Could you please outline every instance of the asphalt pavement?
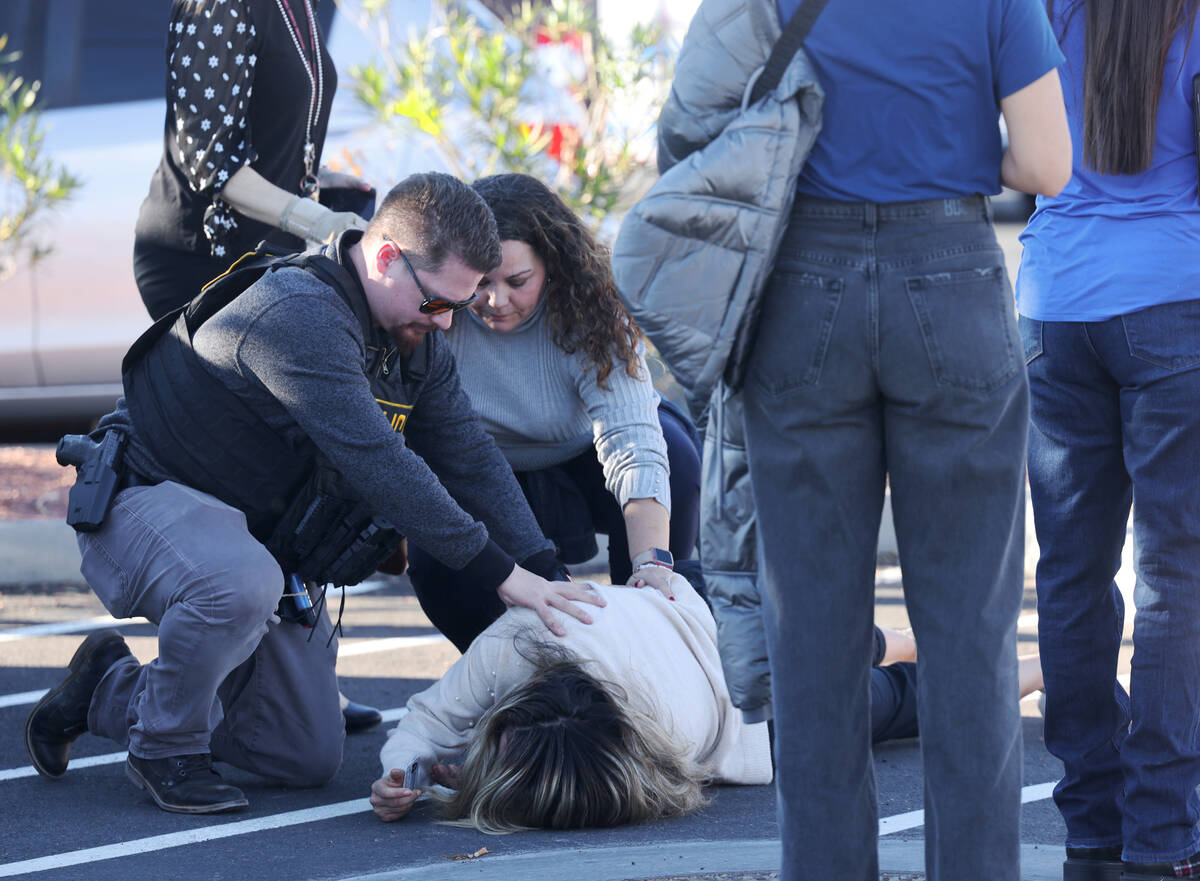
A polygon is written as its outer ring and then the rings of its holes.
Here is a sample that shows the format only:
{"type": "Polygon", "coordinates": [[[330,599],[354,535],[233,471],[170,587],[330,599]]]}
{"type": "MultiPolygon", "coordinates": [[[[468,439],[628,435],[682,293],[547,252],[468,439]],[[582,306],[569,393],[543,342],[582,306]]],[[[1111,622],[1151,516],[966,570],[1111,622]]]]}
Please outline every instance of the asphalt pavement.
{"type": "MultiPolygon", "coordinates": [[[[370,811],[365,797],[379,770],[377,755],[388,725],[347,739],[342,771],[331,785],[317,790],[280,790],[236,769],[222,768],[224,775],[247,792],[251,808],[237,814],[191,817],[162,813],[124,778],[122,753],[110,742],[84,734],[77,743],[71,767],[62,781],[43,781],[30,768],[23,746],[23,721],[42,690],[55,684],[83,634],[114,623],[81,581],[72,534],[61,522],[0,520],[0,802],[10,806],[0,832],[0,876],[57,879],[395,879],[429,881],[445,879],[619,881],[626,879],[699,879],[739,881],[771,877],[779,868],[778,833],[772,787],[716,787],[709,807],[690,817],[616,829],[575,832],[535,832],[499,837],[439,824],[427,803],[399,824],[381,824],[370,811]]],[[[347,600],[339,672],[345,693],[380,707],[393,722],[408,698],[438,677],[458,655],[423,617],[405,577],[384,577],[353,590],[347,600]]],[[[881,820],[880,865],[885,877],[902,881],[922,877],[924,847],[919,743],[914,740],[882,745],[875,753],[881,820]]],[[[1026,799],[1022,823],[1024,879],[1060,879],[1063,827],[1047,795],[1060,767],[1043,749],[1036,702],[1024,702],[1026,799]]],[[[877,577],[877,621],[888,626],[906,626],[899,571],[884,558],[877,577]]],[[[157,651],[153,625],[135,620],[116,622],[136,655],[145,662],[157,651]]],[[[1036,631],[1032,590],[1027,588],[1021,628],[1022,651],[1031,649],[1036,631]]]]}
{"type": "MultiPolygon", "coordinates": [[[[23,721],[42,692],[58,682],[75,647],[88,631],[115,624],[80,579],[73,534],[62,522],[0,520],[0,803],[6,810],[0,829],[0,876],[51,881],[147,881],[151,879],[329,879],[361,881],[762,881],[778,878],[780,854],[772,787],[714,787],[710,806],[689,817],[614,829],[571,832],[538,831],[498,837],[440,824],[427,802],[398,824],[380,824],[366,802],[370,783],[379,776],[378,751],[408,697],[435,681],[458,654],[427,622],[404,577],[382,578],[353,591],[347,600],[338,670],[346,694],[385,710],[385,726],[348,738],[342,769],[332,784],[317,790],[279,789],[237,769],[221,768],[227,779],[246,790],[251,806],[242,813],[193,817],[163,813],[124,778],[123,755],[114,744],[85,734],[77,741],[70,769],[60,782],[41,780],[30,767],[23,743],[23,721]]],[[[884,744],[874,752],[880,815],[880,881],[916,881],[925,877],[920,742],[911,740],[884,744]]],[[[1024,701],[1024,803],[1022,819],[1022,877],[1027,881],[1057,881],[1061,876],[1063,827],[1049,793],[1062,768],[1044,749],[1035,699],[1024,701]]],[[[891,565],[885,526],[876,594],[876,622],[893,627],[907,626],[899,569],[891,565]]],[[[157,650],[153,626],[136,620],[115,622],[140,660],[149,660],[157,650]]],[[[1018,639],[1021,652],[1036,648],[1036,605],[1028,576],[1018,639]]],[[[1017,226],[1000,226],[998,232],[1015,276],[1017,226]]],[[[1027,556],[1027,577],[1037,555],[1031,536],[1027,556]]],[[[1125,569],[1118,583],[1131,590],[1131,578],[1125,569]]]]}

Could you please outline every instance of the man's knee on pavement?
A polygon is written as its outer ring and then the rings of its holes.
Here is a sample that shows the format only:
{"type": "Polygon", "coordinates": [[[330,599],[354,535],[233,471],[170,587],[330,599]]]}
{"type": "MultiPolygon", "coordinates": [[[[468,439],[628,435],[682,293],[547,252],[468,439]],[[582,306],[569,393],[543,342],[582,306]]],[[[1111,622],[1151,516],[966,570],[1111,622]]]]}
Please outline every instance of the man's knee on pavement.
{"type": "MultiPolygon", "coordinates": [[[[343,731],[330,732],[325,736],[315,736],[308,739],[306,749],[274,760],[271,775],[283,784],[300,788],[312,788],[327,785],[336,777],[342,763],[343,731]]],[[[339,712],[338,724],[345,728],[339,712]]]]}
{"type": "Polygon", "coordinates": [[[308,788],[322,787],[333,781],[339,771],[342,761],[340,750],[336,756],[323,757],[311,762],[289,782],[292,786],[308,788]]]}

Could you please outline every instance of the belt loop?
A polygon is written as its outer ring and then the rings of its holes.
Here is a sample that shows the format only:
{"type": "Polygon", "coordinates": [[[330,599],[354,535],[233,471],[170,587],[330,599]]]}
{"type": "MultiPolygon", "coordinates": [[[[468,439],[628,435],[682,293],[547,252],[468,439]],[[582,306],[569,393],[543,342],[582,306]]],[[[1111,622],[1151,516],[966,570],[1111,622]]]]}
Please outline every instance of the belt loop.
{"type": "Polygon", "coordinates": [[[877,229],[878,223],[878,206],[874,203],[864,203],[864,227],[869,230],[873,230],[877,229]]]}
{"type": "Polygon", "coordinates": [[[993,223],[993,207],[989,196],[985,194],[980,194],[979,196],[983,201],[984,211],[984,215],[988,223],[993,223]]]}

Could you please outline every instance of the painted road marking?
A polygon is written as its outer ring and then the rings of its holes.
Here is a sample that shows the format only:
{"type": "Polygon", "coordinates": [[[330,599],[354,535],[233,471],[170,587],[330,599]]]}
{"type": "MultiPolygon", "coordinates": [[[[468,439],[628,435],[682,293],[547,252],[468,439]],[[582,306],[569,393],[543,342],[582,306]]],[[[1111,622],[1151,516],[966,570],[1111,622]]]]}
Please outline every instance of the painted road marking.
{"type": "MultiPolygon", "coordinates": [[[[435,634],[372,639],[367,639],[339,646],[339,658],[352,657],[387,651],[448,643],[447,637],[435,634]]],[[[0,708],[33,704],[45,694],[48,689],[41,689],[32,691],[4,695],[0,695],[0,708]]]]}
{"type": "Polygon", "coordinates": [[[202,828],[158,835],[0,865],[0,877],[58,869],[209,841],[340,817],[372,810],[366,797],[328,805],[202,828]]]}
{"type": "MultiPolygon", "coordinates": [[[[124,762],[127,756],[127,752],[122,752],[72,759],[68,767],[72,770],[83,768],[94,767],[124,762]]],[[[37,772],[32,765],[12,769],[0,770],[0,781],[25,778],[37,776],[37,772]]]]}
{"type": "Polygon", "coordinates": [[[339,644],[338,658],[350,657],[397,649],[410,648],[440,644],[450,642],[447,638],[439,633],[434,634],[372,639],[346,644],[339,644]]]}
{"type": "MultiPolygon", "coordinates": [[[[102,766],[124,762],[127,756],[127,751],[72,759],[69,765],[69,770],[102,766]]],[[[0,770],[0,781],[27,778],[37,776],[37,772],[32,765],[28,765],[15,768],[0,770]]],[[[408,712],[406,707],[399,707],[381,711],[381,724],[397,721],[408,712]]]]}
{"type": "Polygon", "coordinates": [[[25,626],[0,632],[0,643],[10,642],[30,638],[83,632],[117,626],[133,626],[150,623],[143,617],[119,619],[106,615],[93,618],[25,626]]]}
{"type": "MultiPolygon", "coordinates": [[[[24,626],[0,631],[0,643],[10,642],[30,638],[82,632],[116,626],[135,626],[149,623],[145,617],[118,619],[108,615],[91,618],[24,626]]],[[[369,580],[358,585],[346,588],[346,594],[350,596],[371,593],[386,588],[389,582],[379,580],[369,580]]]]}
{"type": "MultiPolygon", "coordinates": [[[[306,809],[281,813],[254,819],[153,836],[9,863],[0,864],[0,877],[51,870],[140,854],[285,827],[342,817],[371,810],[368,799],[362,798],[306,809]]],[[[879,836],[905,831],[924,825],[923,811],[915,811],[880,819],[879,836]]],[[[1056,783],[1050,782],[1022,788],[1021,799],[1022,804],[1047,799],[1056,783]]]]}
{"type": "Polygon", "coordinates": [[[40,689],[37,690],[0,696],[0,708],[25,705],[34,703],[40,699],[49,689],[40,689]]]}

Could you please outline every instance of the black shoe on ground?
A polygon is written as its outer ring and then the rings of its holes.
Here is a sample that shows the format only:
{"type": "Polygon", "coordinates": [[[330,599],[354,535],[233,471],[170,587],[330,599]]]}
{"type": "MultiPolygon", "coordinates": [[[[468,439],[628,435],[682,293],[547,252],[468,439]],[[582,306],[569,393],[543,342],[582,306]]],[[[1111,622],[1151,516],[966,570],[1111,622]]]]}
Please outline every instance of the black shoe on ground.
{"type": "Polygon", "coordinates": [[[126,763],[126,774],[135,785],[149,793],[157,805],[164,811],[193,814],[222,812],[247,807],[248,801],[241,790],[223,782],[219,774],[212,766],[212,757],[209,753],[168,757],[153,760],[140,758],[130,753],[126,763]]]}
{"type": "Polygon", "coordinates": [[[73,741],[87,730],[87,717],[92,697],[99,682],[111,666],[131,653],[120,633],[111,628],[90,634],[78,648],[69,664],[69,673],[60,684],[42,697],[28,717],[25,729],[25,743],[33,766],[41,776],[51,779],[60,779],[66,773],[73,741]]]}
{"type": "Polygon", "coordinates": [[[1066,848],[1067,858],[1063,866],[1063,881],[1121,881],[1123,865],[1121,861],[1122,846],[1095,848],[1066,848]]]}
{"type": "Polygon", "coordinates": [[[1200,876],[1200,851],[1189,857],[1179,861],[1164,863],[1145,863],[1127,862],[1123,863],[1122,881],[1172,881],[1176,878],[1200,876]]]}
{"type": "Polygon", "coordinates": [[[342,708],[345,724],[345,729],[348,734],[354,734],[376,726],[382,722],[382,714],[378,709],[348,700],[342,708]]]}

